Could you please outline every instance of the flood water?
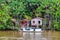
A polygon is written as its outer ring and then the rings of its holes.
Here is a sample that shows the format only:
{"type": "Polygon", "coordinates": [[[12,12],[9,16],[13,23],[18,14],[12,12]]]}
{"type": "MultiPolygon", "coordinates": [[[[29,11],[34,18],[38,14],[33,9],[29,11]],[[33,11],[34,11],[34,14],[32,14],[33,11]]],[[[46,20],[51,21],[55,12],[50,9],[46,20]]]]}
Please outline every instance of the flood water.
{"type": "Polygon", "coordinates": [[[0,40],[60,40],[60,32],[58,31],[48,31],[36,32],[24,32],[20,31],[22,32],[14,31],[0,31],[0,40]]]}

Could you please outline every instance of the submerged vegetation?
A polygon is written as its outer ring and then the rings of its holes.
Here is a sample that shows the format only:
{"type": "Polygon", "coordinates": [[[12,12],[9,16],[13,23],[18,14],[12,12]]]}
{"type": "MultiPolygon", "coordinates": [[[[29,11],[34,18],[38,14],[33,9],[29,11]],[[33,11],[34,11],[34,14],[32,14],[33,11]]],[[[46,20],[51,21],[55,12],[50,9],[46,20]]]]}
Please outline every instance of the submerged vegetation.
{"type": "MultiPolygon", "coordinates": [[[[60,30],[60,0],[0,0],[0,29],[6,29],[13,28],[14,24],[12,23],[11,19],[16,19],[17,21],[15,22],[19,22],[18,21],[23,19],[24,18],[28,19],[29,20],[30,20],[35,17],[39,16],[43,18],[44,21],[46,18],[46,14],[48,16],[49,20],[51,23],[50,27],[51,29],[55,29],[60,30]]],[[[16,24],[16,26],[17,26],[17,25],[16,24]]]]}

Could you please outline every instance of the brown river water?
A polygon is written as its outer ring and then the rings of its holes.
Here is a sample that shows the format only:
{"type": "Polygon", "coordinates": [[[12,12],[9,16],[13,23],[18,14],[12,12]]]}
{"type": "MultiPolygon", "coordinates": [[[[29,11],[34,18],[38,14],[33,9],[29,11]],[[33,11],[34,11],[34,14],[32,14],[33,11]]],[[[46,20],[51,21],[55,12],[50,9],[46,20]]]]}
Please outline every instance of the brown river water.
{"type": "Polygon", "coordinates": [[[0,40],[60,40],[60,31],[48,31],[36,32],[24,32],[20,31],[22,32],[14,31],[0,31],[0,40]]]}

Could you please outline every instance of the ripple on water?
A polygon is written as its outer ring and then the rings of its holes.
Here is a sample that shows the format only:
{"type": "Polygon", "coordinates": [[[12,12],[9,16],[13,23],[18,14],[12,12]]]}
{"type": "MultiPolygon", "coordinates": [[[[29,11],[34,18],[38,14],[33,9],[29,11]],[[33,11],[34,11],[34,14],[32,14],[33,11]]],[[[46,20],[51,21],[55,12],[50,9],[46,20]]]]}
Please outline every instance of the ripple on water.
{"type": "Polygon", "coordinates": [[[22,33],[21,32],[17,32],[17,31],[0,31],[0,40],[60,40],[60,32],[57,31],[43,31],[43,32],[22,32],[22,33]],[[22,34],[23,34],[23,35],[22,34]],[[22,36],[21,36],[22,35],[22,36]]]}

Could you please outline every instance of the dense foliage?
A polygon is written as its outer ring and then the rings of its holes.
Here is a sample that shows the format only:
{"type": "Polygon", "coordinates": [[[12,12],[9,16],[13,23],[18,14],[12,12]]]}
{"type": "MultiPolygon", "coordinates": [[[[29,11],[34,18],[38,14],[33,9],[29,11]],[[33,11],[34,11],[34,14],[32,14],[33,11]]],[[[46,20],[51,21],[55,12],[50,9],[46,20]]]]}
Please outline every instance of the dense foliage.
{"type": "Polygon", "coordinates": [[[60,22],[60,0],[0,0],[0,28],[3,27],[3,28],[10,27],[12,26],[11,21],[12,18],[15,18],[16,20],[20,20],[24,18],[31,20],[33,18],[39,16],[43,18],[44,19],[45,19],[45,15],[49,15],[49,20],[50,18],[52,25],[51,23],[51,28],[60,29],[60,24],[59,26],[60,22]],[[10,24],[7,24],[8,23],[10,24]]]}

